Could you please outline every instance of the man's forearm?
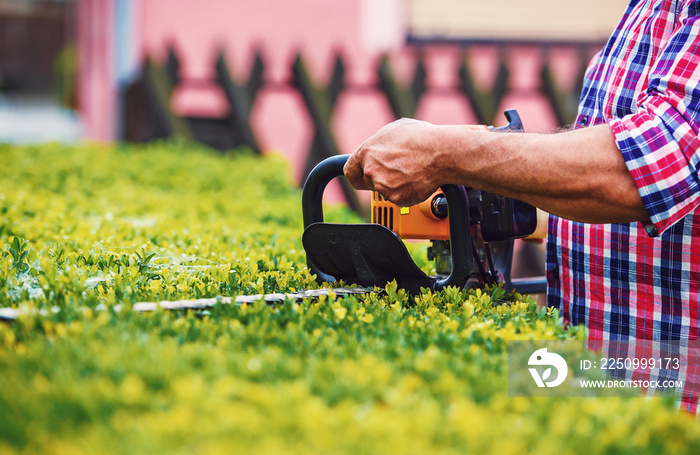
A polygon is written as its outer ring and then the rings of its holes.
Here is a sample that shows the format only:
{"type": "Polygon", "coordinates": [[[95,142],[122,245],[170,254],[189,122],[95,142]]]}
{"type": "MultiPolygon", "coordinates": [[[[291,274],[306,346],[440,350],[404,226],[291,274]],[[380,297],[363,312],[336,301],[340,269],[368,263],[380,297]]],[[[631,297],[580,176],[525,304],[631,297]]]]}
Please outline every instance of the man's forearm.
{"type": "Polygon", "coordinates": [[[607,124],[558,134],[497,134],[461,135],[454,133],[445,135],[454,139],[461,137],[472,144],[464,144],[467,153],[459,153],[460,146],[458,138],[452,145],[456,146],[456,150],[443,150],[446,161],[449,155],[455,164],[445,168],[454,170],[445,176],[452,183],[461,183],[526,201],[550,213],[577,221],[596,223],[646,221],[648,216],[635,185],[607,124]]]}

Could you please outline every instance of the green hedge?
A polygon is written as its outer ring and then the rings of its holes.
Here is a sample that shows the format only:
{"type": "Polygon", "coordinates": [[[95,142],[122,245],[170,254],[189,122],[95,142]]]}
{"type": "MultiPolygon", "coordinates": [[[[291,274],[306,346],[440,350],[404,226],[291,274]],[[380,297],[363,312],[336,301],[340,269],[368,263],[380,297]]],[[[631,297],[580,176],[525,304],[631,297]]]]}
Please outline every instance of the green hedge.
{"type": "MultiPolygon", "coordinates": [[[[318,287],[306,269],[301,243],[300,191],[293,185],[285,160],[275,156],[221,155],[189,144],[164,143],[141,147],[80,146],[0,147],[0,290],[1,306],[21,309],[25,314],[17,322],[0,324],[0,453],[94,454],[211,453],[385,453],[603,454],[687,453],[700,447],[700,425],[676,409],[673,400],[633,398],[508,398],[506,348],[508,339],[581,339],[582,329],[563,330],[556,313],[539,310],[530,299],[497,288],[467,292],[453,289],[412,298],[390,285],[384,294],[338,298],[331,296],[316,302],[216,306],[205,314],[167,312],[135,313],[128,309],[134,302],[295,290],[318,287]]],[[[328,216],[340,221],[356,221],[352,214],[339,207],[328,216]]]]}

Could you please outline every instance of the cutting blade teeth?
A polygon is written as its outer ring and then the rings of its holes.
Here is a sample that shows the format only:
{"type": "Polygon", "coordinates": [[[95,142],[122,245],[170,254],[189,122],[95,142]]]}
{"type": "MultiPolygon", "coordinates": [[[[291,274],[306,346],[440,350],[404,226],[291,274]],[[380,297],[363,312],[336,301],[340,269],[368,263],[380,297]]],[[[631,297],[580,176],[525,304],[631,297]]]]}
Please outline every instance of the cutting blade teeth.
{"type": "MultiPolygon", "coordinates": [[[[367,294],[373,292],[380,292],[380,288],[358,287],[345,287],[341,288],[329,288],[301,291],[293,293],[278,293],[247,295],[241,295],[234,298],[218,296],[214,298],[152,302],[137,302],[132,307],[133,312],[152,312],[159,309],[174,310],[205,310],[216,305],[247,304],[263,301],[269,304],[282,303],[287,300],[301,302],[305,299],[314,300],[322,296],[328,296],[332,294],[336,296],[367,294]]],[[[50,312],[45,310],[22,308],[0,308],[0,321],[12,322],[24,314],[31,313],[47,314],[50,312]]],[[[95,310],[104,311],[107,307],[100,304],[95,310]]],[[[116,305],[113,309],[117,312],[121,311],[123,305],[116,305]]],[[[59,310],[55,308],[50,311],[55,313],[59,310]]]]}

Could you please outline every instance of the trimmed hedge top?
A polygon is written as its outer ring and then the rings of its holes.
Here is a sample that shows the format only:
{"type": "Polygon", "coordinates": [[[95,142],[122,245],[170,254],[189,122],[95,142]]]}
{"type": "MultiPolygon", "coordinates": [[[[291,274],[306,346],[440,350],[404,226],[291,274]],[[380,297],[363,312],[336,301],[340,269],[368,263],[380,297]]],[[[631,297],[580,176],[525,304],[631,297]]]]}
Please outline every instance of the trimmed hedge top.
{"type": "MultiPolygon", "coordinates": [[[[43,316],[31,311],[12,324],[0,324],[0,453],[276,453],[492,453],[496,454],[683,453],[700,446],[700,428],[694,420],[676,410],[672,399],[614,398],[508,398],[507,393],[507,340],[583,338],[579,328],[564,329],[554,311],[539,310],[531,299],[495,288],[467,292],[453,288],[412,298],[392,284],[381,293],[274,305],[218,305],[204,313],[155,312],[141,315],[128,310],[134,302],[293,291],[318,286],[306,269],[300,241],[302,226],[299,190],[292,184],[285,161],[278,156],[220,155],[190,144],[161,143],[142,147],[79,146],[0,147],[0,274],[1,306],[28,309],[55,309],[43,316]]],[[[356,220],[348,211],[337,207],[328,217],[343,222],[356,220]]]]}

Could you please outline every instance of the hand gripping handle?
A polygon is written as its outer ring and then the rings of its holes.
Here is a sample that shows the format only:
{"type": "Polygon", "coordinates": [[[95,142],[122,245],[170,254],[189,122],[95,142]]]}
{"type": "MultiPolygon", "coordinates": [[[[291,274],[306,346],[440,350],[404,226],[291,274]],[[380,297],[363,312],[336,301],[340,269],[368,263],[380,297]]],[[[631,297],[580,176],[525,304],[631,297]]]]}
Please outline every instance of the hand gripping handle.
{"type": "MultiPolygon", "coordinates": [[[[464,287],[473,271],[473,261],[471,247],[471,234],[468,199],[465,188],[459,185],[443,185],[441,188],[446,198],[448,209],[452,265],[452,270],[449,276],[441,280],[435,280],[432,289],[436,291],[448,286],[464,287]]],[[[338,155],[326,159],[319,163],[310,173],[303,187],[302,204],[304,228],[312,224],[324,221],[322,202],[323,194],[328,183],[336,177],[343,175],[343,168],[348,159],[349,155],[338,155]]],[[[333,281],[333,277],[323,273],[313,264],[307,261],[308,265],[312,272],[324,280],[333,281]]]]}

